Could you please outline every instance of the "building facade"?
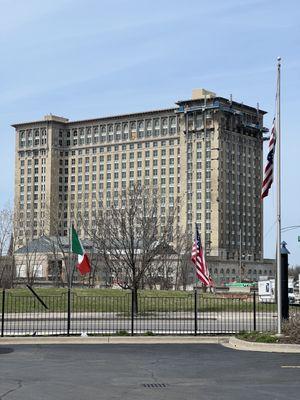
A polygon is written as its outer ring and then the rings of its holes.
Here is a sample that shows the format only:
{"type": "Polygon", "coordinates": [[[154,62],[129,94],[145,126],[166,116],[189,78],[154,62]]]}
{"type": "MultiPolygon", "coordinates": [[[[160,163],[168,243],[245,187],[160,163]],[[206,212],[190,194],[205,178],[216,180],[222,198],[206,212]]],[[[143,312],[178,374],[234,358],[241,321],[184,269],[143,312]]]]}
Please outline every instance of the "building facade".
{"type": "Polygon", "coordinates": [[[263,121],[264,111],[221,97],[203,89],[194,90],[191,99],[177,102],[173,108],[79,121],[73,121],[52,115],[45,116],[43,120],[14,124],[16,136],[15,183],[15,238],[17,247],[24,246],[26,242],[44,235],[56,234],[67,236],[70,223],[80,214],[92,226],[95,222],[94,211],[100,208],[106,208],[118,203],[120,196],[125,195],[126,189],[136,183],[159,189],[161,200],[160,214],[162,219],[168,209],[176,207],[178,225],[193,238],[194,224],[198,224],[206,254],[222,260],[236,260],[263,261],[263,219],[260,195],[262,174],[263,134],[263,121]]]}

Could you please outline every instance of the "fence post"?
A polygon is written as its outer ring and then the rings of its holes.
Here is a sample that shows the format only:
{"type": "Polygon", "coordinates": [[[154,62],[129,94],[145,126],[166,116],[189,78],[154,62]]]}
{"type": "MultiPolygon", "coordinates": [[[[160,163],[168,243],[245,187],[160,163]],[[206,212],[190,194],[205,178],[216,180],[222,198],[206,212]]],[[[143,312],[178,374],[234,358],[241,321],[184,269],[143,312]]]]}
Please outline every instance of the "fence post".
{"type": "Polygon", "coordinates": [[[67,336],[70,336],[71,318],[71,289],[69,286],[68,290],[67,299],[67,336]]]}
{"type": "Polygon", "coordinates": [[[135,297],[134,289],[132,289],[131,294],[131,336],[134,336],[134,311],[135,313],[134,304],[134,295],[135,297]]]}
{"type": "Polygon", "coordinates": [[[197,290],[195,287],[194,294],[194,336],[197,336],[198,326],[197,309],[197,290]]]}
{"type": "Polygon", "coordinates": [[[256,293],[257,292],[253,291],[253,330],[256,331],[256,293]]]}
{"type": "Polygon", "coordinates": [[[5,336],[4,335],[4,330],[5,314],[5,287],[2,291],[2,309],[1,326],[1,337],[5,336]]]}

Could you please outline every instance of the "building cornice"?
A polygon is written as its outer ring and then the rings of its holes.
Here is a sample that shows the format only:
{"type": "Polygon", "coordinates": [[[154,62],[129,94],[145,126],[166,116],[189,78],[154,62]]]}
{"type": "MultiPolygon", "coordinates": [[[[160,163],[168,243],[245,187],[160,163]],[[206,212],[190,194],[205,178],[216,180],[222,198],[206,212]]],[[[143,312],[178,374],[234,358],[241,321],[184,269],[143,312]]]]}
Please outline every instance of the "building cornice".
{"type": "Polygon", "coordinates": [[[147,115],[151,116],[158,113],[163,114],[173,112],[175,112],[176,108],[168,108],[164,109],[160,109],[141,112],[129,113],[120,115],[116,115],[106,116],[88,119],[69,121],[45,120],[41,120],[29,122],[22,122],[10,125],[15,128],[36,125],[51,123],[62,124],[68,126],[76,125],[83,123],[99,123],[111,120],[119,120],[127,118],[140,117],[144,117],[147,115]]]}

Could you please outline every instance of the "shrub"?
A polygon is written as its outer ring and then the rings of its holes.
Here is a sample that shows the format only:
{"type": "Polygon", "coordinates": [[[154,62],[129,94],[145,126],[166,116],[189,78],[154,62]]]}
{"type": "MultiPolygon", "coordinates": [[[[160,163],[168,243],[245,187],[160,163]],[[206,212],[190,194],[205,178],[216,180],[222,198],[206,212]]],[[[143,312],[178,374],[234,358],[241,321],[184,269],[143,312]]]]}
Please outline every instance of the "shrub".
{"type": "Polygon", "coordinates": [[[282,327],[282,331],[285,336],[284,341],[286,343],[291,343],[300,344],[300,315],[299,313],[297,314],[290,315],[290,316],[289,320],[283,323],[282,327]]]}
{"type": "Polygon", "coordinates": [[[117,331],[116,334],[118,336],[129,336],[129,333],[125,330],[119,330],[121,331],[117,331]]]}

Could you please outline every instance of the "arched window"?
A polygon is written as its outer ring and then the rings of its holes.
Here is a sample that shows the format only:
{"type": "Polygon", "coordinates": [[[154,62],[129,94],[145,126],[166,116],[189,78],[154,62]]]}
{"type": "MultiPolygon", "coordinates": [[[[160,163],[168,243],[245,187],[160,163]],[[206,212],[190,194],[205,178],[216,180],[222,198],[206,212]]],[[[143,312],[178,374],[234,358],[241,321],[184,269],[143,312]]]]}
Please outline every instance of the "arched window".
{"type": "Polygon", "coordinates": [[[138,122],[138,137],[141,138],[143,137],[144,133],[144,123],[145,122],[142,121],[138,122]]]}
{"type": "Polygon", "coordinates": [[[129,135],[128,136],[129,131],[129,127],[128,123],[124,123],[126,124],[123,124],[123,129],[122,138],[126,140],[128,139],[129,135]]]}
{"type": "Polygon", "coordinates": [[[218,273],[218,269],[216,267],[214,270],[214,274],[217,275],[218,273]]]}
{"type": "Polygon", "coordinates": [[[146,125],[146,136],[151,136],[152,134],[152,122],[151,120],[147,120],[146,125]]]}
{"type": "Polygon", "coordinates": [[[136,122],[134,121],[133,120],[130,124],[130,128],[132,133],[133,131],[136,132],[137,126],[136,122]]]}
{"type": "MultiPolygon", "coordinates": [[[[154,122],[154,136],[158,136],[160,131],[160,123],[158,119],[155,119],[154,122]]],[[[164,130],[163,128],[163,133],[165,133],[164,130]]]]}
{"type": "Polygon", "coordinates": [[[119,123],[115,125],[115,140],[120,140],[121,138],[121,123],[120,125],[119,123]]]}
{"type": "Polygon", "coordinates": [[[176,121],[175,117],[171,117],[170,120],[170,132],[171,134],[175,134],[176,132],[176,121]]]}

